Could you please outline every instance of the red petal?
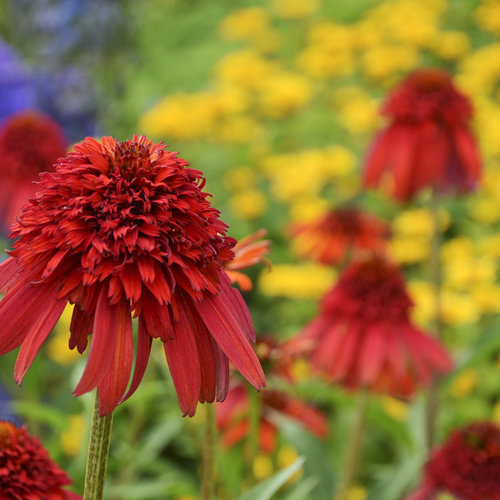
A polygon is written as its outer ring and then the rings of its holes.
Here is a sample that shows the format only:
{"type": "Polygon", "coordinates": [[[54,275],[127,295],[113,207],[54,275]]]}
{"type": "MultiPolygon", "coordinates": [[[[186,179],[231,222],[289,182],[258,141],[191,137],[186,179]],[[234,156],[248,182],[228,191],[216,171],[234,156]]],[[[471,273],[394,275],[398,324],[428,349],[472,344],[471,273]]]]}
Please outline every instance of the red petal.
{"type": "Polygon", "coordinates": [[[201,378],[198,349],[192,333],[190,325],[185,317],[180,317],[179,322],[174,324],[175,336],[175,340],[167,340],[164,344],[164,348],[174,385],[178,396],[179,404],[184,415],[194,416],[200,394],[201,378]]]}
{"type": "Polygon", "coordinates": [[[225,355],[213,339],[211,339],[216,360],[216,375],[217,379],[216,386],[216,401],[220,402],[224,401],[228,392],[229,384],[229,364],[227,356],[225,355]]]}
{"type": "Polygon", "coordinates": [[[112,359],[110,355],[110,347],[115,345],[117,333],[117,325],[120,319],[121,303],[111,305],[107,296],[107,287],[103,286],[100,291],[96,307],[92,339],[89,356],[84,372],[73,394],[77,396],[90,391],[100,383],[107,371],[111,363],[112,359]]]}
{"type": "Polygon", "coordinates": [[[374,326],[367,330],[365,334],[366,336],[360,355],[359,374],[361,382],[364,384],[372,385],[376,380],[381,370],[385,360],[387,345],[387,334],[383,331],[382,327],[374,325],[374,326]]]}
{"type": "Polygon", "coordinates": [[[458,155],[468,175],[467,177],[472,181],[476,181],[479,180],[481,173],[481,161],[476,142],[470,131],[462,127],[456,129],[453,137],[456,149],[457,149],[458,155]]]}
{"type": "Polygon", "coordinates": [[[71,333],[69,341],[69,348],[73,350],[76,346],[81,355],[85,351],[88,341],[88,335],[91,334],[94,320],[94,315],[85,313],[78,303],[74,307],[70,327],[70,331],[71,333]]]}
{"type": "Polygon", "coordinates": [[[119,403],[121,403],[128,399],[137,389],[144,375],[148,362],[151,350],[152,338],[148,332],[143,319],[140,315],[139,320],[138,334],[137,341],[137,351],[134,372],[129,390],[122,398],[119,403]]]}
{"type": "Polygon", "coordinates": [[[132,326],[131,313],[129,305],[127,300],[123,300],[117,305],[118,311],[115,325],[116,331],[116,335],[114,344],[109,346],[109,355],[111,359],[111,363],[107,370],[105,375],[98,386],[99,406],[99,414],[101,417],[110,414],[119,403],[126,390],[130,377],[134,354],[134,348],[132,326]]]}
{"type": "Polygon", "coordinates": [[[220,294],[216,296],[208,296],[196,304],[197,309],[203,321],[219,346],[240,373],[258,390],[265,386],[265,378],[259,362],[248,341],[247,333],[242,329],[242,325],[238,322],[226,305],[225,301],[220,294]]]}
{"type": "Polygon", "coordinates": [[[54,327],[62,313],[67,303],[67,299],[57,299],[57,287],[51,290],[47,290],[43,297],[43,305],[41,305],[42,311],[33,324],[31,324],[26,337],[22,345],[17,358],[14,370],[14,379],[19,385],[33,361],[41,346],[54,327]]]}
{"type": "Polygon", "coordinates": [[[7,291],[15,282],[20,274],[20,270],[14,258],[10,257],[0,264],[0,293],[7,291]]]}
{"type": "Polygon", "coordinates": [[[164,341],[175,338],[172,326],[172,320],[169,311],[168,306],[161,303],[147,290],[144,290],[142,304],[142,316],[150,336],[155,338],[159,337],[164,341]]]}

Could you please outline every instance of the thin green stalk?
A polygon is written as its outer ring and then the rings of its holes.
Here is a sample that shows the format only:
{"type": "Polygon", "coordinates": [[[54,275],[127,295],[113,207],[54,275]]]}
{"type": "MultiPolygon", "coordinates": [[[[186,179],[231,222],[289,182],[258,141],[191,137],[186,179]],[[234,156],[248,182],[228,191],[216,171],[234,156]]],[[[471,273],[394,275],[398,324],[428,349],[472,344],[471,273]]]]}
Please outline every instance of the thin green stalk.
{"type": "Polygon", "coordinates": [[[86,500],[103,500],[103,495],[111,432],[112,424],[112,414],[104,417],[99,417],[98,402],[98,397],[96,391],[95,403],[93,413],[93,417],[89,445],[83,498],[86,500]]]}
{"type": "Polygon", "coordinates": [[[202,480],[201,489],[201,500],[212,500],[214,497],[215,475],[215,436],[216,432],[215,423],[215,412],[213,404],[206,404],[206,415],[203,451],[202,480]]]}
{"type": "MultiPolygon", "coordinates": [[[[442,286],[441,251],[442,239],[439,215],[439,197],[434,189],[431,196],[430,208],[433,220],[433,230],[431,246],[430,263],[430,277],[433,289],[435,308],[433,329],[438,339],[442,341],[444,336],[444,327],[442,317],[442,286]]],[[[435,379],[429,390],[428,395],[426,411],[426,438],[429,451],[435,443],[435,427],[439,405],[439,390],[438,386],[439,380],[435,379]]]]}
{"type": "Polygon", "coordinates": [[[344,467],[341,474],[335,500],[347,500],[349,489],[356,479],[357,472],[361,456],[362,440],[365,424],[366,411],[369,399],[369,395],[367,391],[361,391],[358,395],[357,403],[348,436],[344,461],[344,467]]]}
{"type": "Polygon", "coordinates": [[[249,453],[248,462],[251,468],[252,468],[259,449],[259,433],[261,417],[261,403],[260,394],[252,388],[249,392],[250,404],[250,429],[248,437],[249,449],[249,453]]]}

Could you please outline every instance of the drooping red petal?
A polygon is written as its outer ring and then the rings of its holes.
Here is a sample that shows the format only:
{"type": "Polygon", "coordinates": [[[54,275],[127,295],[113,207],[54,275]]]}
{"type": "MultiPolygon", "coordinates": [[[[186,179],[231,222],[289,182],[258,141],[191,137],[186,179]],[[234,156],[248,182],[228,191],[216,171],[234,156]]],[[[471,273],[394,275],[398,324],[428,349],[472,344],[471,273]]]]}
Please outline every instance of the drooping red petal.
{"type": "Polygon", "coordinates": [[[248,341],[248,335],[242,329],[240,323],[236,321],[232,313],[227,306],[220,294],[216,296],[208,296],[203,300],[196,304],[197,309],[203,321],[219,346],[240,373],[258,390],[265,386],[265,378],[259,362],[254,352],[251,348],[248,341]]]}
{"type": "Polygon", "coordinates": [[[476,142],[470,131],[464,127],[457,127],[454,132],[453,137],[454,143],[463,166],[465,168],[467,177],[473,182],[480,178],[481,172],[481,161],[476,142]]]}
{"type": "Polygon", "coordinates": [[[377,135],[369,149],[367,154],[363,176],[363,185],[366,187],[373,187],[377,186],[384,172],[388,169],[387,158],[395,133],[393,128],[388,128],[377,135]]]}
{"type": "Polygon", "coordinates": [[[198,349],[189,324],[186,318],[181,316],[178,323],[174,323],[175,339],[164,342],[164,348],[170,371],[177,394],[180,408],[184,415],[194,416],[196,409],[198,400],[200,395],[201,379],[201,374],[198,349]]]}
{"type": "Polygon", "coordinates": [[[387,336],[384,331],[382,326],[373,325],[366,331],[364,343],[360,354],[359,369],[359,375],[361,383],[370,385],[373,384],[380,372],[384,361],[384,354],[387,347],[387,336]]]}
{"type": "Polygon", "coordinates": [[[110,414],[119,403],[127,388],[129,381],[134,355],[134,347],[131,314],[130,307],[127,300],[123,300],[118,305],[118,312],[117,323],[115,324],[116,332],[115,343],[111,346],[108,354],[111,358],[111,362],[103,378],[98,385],[99,407],[99,414],[101,417],[110,414]]]}
{"type": "Polygon", "coordinates": [[[88,342],[88,336],[92,333],[92,329],[94,322],[94,314],[88,314],[82,310],[79,304],[75,304],[70,325],[70,331],[69,348],[73,350],[76,346],[81,355],[86,349],[88,342]]]}
{"type": "Polygon", "coordinates": [[[0,263],[0,293],[7,291],[14,283],[19,275],[20,271],[18,265],[14,259],[11,257],[0,263]]]}
{"type": "Polygon", "coordinates": [[[129,389],[119,402],[121,403],[128,399],[137,389],[144,375],[150,355],[152,341],[152,337],[148,332],[143,317],[140,315],[139,320],[137,342],[137,351],[134,371],[131,383],[129,389]]]}
{"type": "Polygon", "coordinates": [[[26,337],[23,342],[17,358],[14,370],[14,378],[17,383],[20,384],[26,372],[32,363],[41,346],[54,327],[66,306],[67,300],[63,299],[57,299],[57,288],[51,290],[47,290],[43,297],[43,303],[42,312],[31,326],[26,337]]]}
{"type": "Polygon", "coordinates": [[[117,329],[116,325],[120,322],[121,307],[120,303],[111,305],[109,302],[107,287],[102,287],[97,302],[91,344],[89,355],[85,369],[79,382],[73,393],[77,396],[85,393],[93,389],[100,383],[107,371],[112,361],[110,354],[110,347],[116,343],[117,329]]]}
{"type": "Polygon", "coordinates": [[[212,344],[215,357],[216,367],[216,375],[217,379],[216,384],[216,401],[220,402],[224,401],[228,393],[230,373],[229,375],[229,364],[227,356],[224,353],[219,347],[216,342],[212,338],[212,344]]]}

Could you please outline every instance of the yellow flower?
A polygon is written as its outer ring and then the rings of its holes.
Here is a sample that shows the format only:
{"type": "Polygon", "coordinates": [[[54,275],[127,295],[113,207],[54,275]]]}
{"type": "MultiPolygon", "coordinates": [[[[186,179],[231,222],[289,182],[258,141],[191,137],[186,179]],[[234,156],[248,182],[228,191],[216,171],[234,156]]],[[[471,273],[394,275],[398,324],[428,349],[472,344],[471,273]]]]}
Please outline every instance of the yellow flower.
{"type": "Polygon", "coordinates": [[[60,438],[62,451],[67,455],[74,456],[81,450],[87,427],[86,421],[83,415],[78,414],[76,415],[70,415],[68,419],[69,421],[69,426],[61,432],[60,438]]]}
{"type": "Polygon", "coordinates": [[[241,88],[254,90],[259,89],[263,86],[267,77],[272,73],[276,71],[276,64],[260,56],[256,51],[250,49],[246,49],[227,54],[220,60],[215,69],[216,77],[222,82],[240,86],[241,88]]]}
{"type": "Polygon", "coordinates": [[[408,414],[408,404],[391,396],[383,395],[381,398],[381,403],[382,407],[387,414],[388,415],[395,420],[402,421],[406,421],[408,414]]]}
{"type": "Polygon", "coordinates": [[[237,41],[246,41],[251,43],[259,49],[266,51],[275,49],[279,44],[279,35],[271,28],[269,16],[266,9],[259,7],[248,7],[250,8],[239,9],[234,11],[224,19],[219,27],[219,32],[222,37],[228,40],[237,41]]]}
{"type": "Polygon", "coordinates": [[[358,87],[351,86],[343,88],[337,92],[334,99],[336,107],[340,112],[341,122],[348,131],[352,133],[366,133],[373,132],[377,127],[380,117],[378,110],[379,106],[378,101],[374,99],[362,89],[358,87]]]}
{"type": "Polygon", "coordinates": [[[300,265],[273,264],[273,269],[270,271],[263,271],[259,277],[259,287],[263,294],[270,296],[278,296],[302,299],[318,299],[329,289],[333,286],[336,274],[333,269],[310,263],[300,265]]]}
{"type": "MultiPolygon", "coordinates": [[[[279,469],[283,469],[290,466],[296,462],[299,456],[298,452],[294,447],[289,444],[285,444],[279,448],[277,456],[277,465],[279,469]]],[[[294,473],[287,482],[287,484],[292,484],[296,482],[302,476],[303,472],[303,467],[302,467],[294,473]]]]}
{"type": "Polygon", "coordinates": [[[466,369],[461,373],[454,379],[450,389],[450,392],[453,397],[459,398],[464,397],[471,393],[477,385],[478,379],[478,374],[476,370],[470,368],[466,369]]]}
{"type": "Polygon", "coordinates": [[[265,195],[263,192],[256,189],[249,189],[235,194],[230,200],[229,204],[231,209],[235,215],[242,219],[254,219],[262,215],[267,209],[267,200],[265,195]]]}
{"type": "Polygon", "coordinates": [[[496,313],[500,312],[500,285],[484,283],[476,285],[471,289],[471,294],[481,311],[485,313],[496,313]]]}
{"type": "Polygon", "coordinates": [[[272,0],[272,11],[279,17],[287,19],[299,19],[308,16],[316,11],[321,3],[320,0],[272,0]]]}
{"type": "Polygon", "coordinates": [[[475,300],[469,295],[459,293],[448,290],[445,290],[442,295],[442,316],[444,321],[448,324],[457,326],[474,323],[478,321],[480,317],[480,313],[479,308],[475,300]]]}
{"type": "Polygon", "coordinates": [[[209,136],[222,142],[229,143],[247,143],[250,141],[256,141],[262,137],[263,130],[259,123],[251,116],[239,115],[234,115],[226,118],[218,123],[209,136]]]}
{"type": "Polygon", "coordinates": [[[260,111],[262,115],[274,118],[280,118],[295,111],[306,104],[310,98],[312,91],[309,83],[307,79],[301,76],[281,71],[270,74],[265,80],[259,90],[258,101],[260,111]]]}
{"type": "Polygon", "coordinates": [[[496,259],[500,259],[500,234],[497,234],[486,237],[479,241],[478,246],[480,252],[489,256],[496,259]]]}
{"type": "Polygon", "coordinates": [[[447,60],[457,59],[464,56],[470,49],[470,42],[467,34],[460,31],[452,30],[438,32],[433,38],[431,44],[431,49],[440,57],[447,60]]]}
{"type": "Polygon", "coordinates": [[[464,259],[471,258],[475,253],[475,247],[474,243],[470,238],[463,236],[449,240],[442,245],[441,252],[441,259],[444,263],[451,260],[456,259],[464,259]]]}
{"type": "Polygon", "coordinates": [[[475,12],[475,17],[478,25],[485,30],[492,32],[496,34],[500,34],[500,3],[496,0],[483,0],[482,4],[478,6],[475,12]]]}
{"type": "Polygon", "coordinates": [[[468,290],[473,286],[481,285],[491,283],[496,279],[497,265],[495,261],[491,258],[486,256],[481,256],[477,257],[461,258],[448,259],[444,261],[444,284],[448,287],[458,289],[468,290]]]}
{"type": "Polygon", "coordinates": [[[325,213],[332,203],[324,199],[313,197],[300,197],[293,200],[290,206],[290,217],[292,221],[300,222],[313,220],[325,213]]]}
{"type": "MultiPolygon", "coordinates": [[[[392,228],[395,234],[399,236],[431,237],[434,229],[434,223],[432,214],[429,209],[423,208],[402,211],[394,220],[392,224],[392,228]]],[[[440,227],[442,231],[448,227],[450,219],[449,215],[446,211],[442,210],[439,213],[439,217],[440,227]]]]}
{"type": "Polygon", "coordinates": [[[411,45],[398,45],[383,44],[369,47],[364,53],[361,61],[363,70],[366,75],[374,79],[379,80],[386,79],[400,73],[405,73],[413,69],[418,65],[420,56],[415,46],[411,45]]]}
{"type": "Polygon", "coordinates": [[[353,485],[348,488],[346,499],[347,500],[366,500],[368,494],[366,488],[360,485],[353,485]]]}
{"type": "Polygon", "coordinates": [[[70,326],[73,309],[73,306],[68,304],[64,310],[58,322],[55,330],[50,337],[48,345],[48,354],[51,359],[62,365],[66,365],[74,363],[76,360],[81,359],[81,356],[76,349],[70,350],[68,344],[70,333],[70,326]]]}
{"type": "Polygon", "coordinates": [[[412,281],[408,283],[408,291],[415,305],[415,306],[412,310],[412,318],[418,323],[425,326],[435,316],[436,306],[435,293],[430,283],[422,281],[412,281]]]}
{"type": "Polygon", "coordinates": [[[401,264],[412,264],[424,261],[429,257],[431,245],[429,238],[420,236],[406,236],[400,237],[394,236],[389,243],[389,252],[396,261],[401,264]]]}
{"type": "Polygon", "coordinates": [[[263,480],[267,478],[272,475],[273,471],[273,464],[270,456],[260,454],[255,457],[253,464],[253,473],[255,478],[259,480],[263,480]]]}
{"type": "Polygon", "coordinates": [[[500,78],[500,43],[495,43],[480,48],[472,52],[461,60],[460,71],[457,77],[458,84],[472,96],[485,94],[492,90],[498,82],[500,78]]]}

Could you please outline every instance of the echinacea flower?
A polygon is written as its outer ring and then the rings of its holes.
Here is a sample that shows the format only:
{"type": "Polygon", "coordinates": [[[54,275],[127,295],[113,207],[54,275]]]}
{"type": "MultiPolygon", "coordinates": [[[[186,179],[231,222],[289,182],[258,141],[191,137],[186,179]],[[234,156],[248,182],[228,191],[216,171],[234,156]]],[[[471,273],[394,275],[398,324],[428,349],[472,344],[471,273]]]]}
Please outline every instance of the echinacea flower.
{"type": "Polygon", "coordinates": [[[52,461],[47,452],[36,438],[29,435],[24,427],[17,427],[10,422],[0,421],[0,499],[5,500],[78,500],[82,497],[64,488],[72,483],[67,474],[52,461]]]}
{"type": "Polygon", "coordinates": [[[332,381],[336,381],[351,389],[365,388],[378,392],[384,392],[399,396],[409,396],[418,388],[429,384],[435,374],[448,372],[452,365],[450,358],[439,342],[410,323],[409,313],[413,304],[407,292],[401,271],[396,265],[379,257],[372,257],[364,260],[353,261],[342,273],[336,285],[323,297],[319,314],[293,342],[296,349],[301,348],[310,353],[312,368],[323,373],[332,381]]]}
{"type": "MultiPolygon", "coordinates": [[[[297,398],[291,396],[282,391],[266,389],[261,392],[260,399],[260,417],[258,425],[258,436],[260,450],[264,453],[272,453],[276,447],[277,431],[278,425],[274,418],[277,413],[292,419],[298,424],[316,436],[322,438],[328,434],[327,417],[317,409],[297,398]]],[[[229,448],[248,436],[251,430],[250,411],[250,399],[247,387],[242,384],[234,384],[230,389],[224,402],[217,404],[217,410],[216,417],[217,425],[221,432],[221,441],[223,445],[229,448]]]]}
{"type": "Polygon", "coordinates": [[[90,137],[75,146],[74,151],[57,163],[55,172],[43,174],[36,194],[13,225],[12,238],[18,238],[8,260],[0,264],[0,291],[6,292],[0,304],[0,356],[21,345],[14,371],[15,380],[20,383],[68,301],[75,305],[71,321],[69,347],[84,353],[91,333],[92,339],[86,367],[73,394],[80,395],[97,387],[100,415],[107,415],[137,389],[146,368],[153,338],[161,339],[183,415],[194,415],[198,403],[225,399],[229,381],[229,360],[253,386],[259,389],[265,385],[264,375],[250,344],[254,339],[252,320],[240,293],[231,286],[221,263],[233,257],[234,239],[225,236],[227,227],[207,199],[209,195],[201,190],[206,182],[199,171],[189,168],[187,162],[160,144],[154,144],[143,136],[122,142],[105,136],[100,143],[90,137]],[[132,313],[138,320],[137,351],[133,376],[128,387],[134,355],[132,313]]]}
{"type": "MultiPolygon", "coordinates": [[[[325,437],[328,433],[327,418],[322,412],[310,405],[280,390],[265,389],[261,393],[259,402],[260,410],[260,419],[258,424],[259,444],[261,451],[265,453],[270,453],[274,451],[276,442],[278,423],[274,418],[278,414],[290,418],[307,430],[318,437],[325,437]]],[[[249,435],[251,428],[250,416],[251,410],[250,398],[247,385],[236,382],[232,384],[225,402],[216,405],[217,424],[222,434],[222,442],[226,447],[230,447],[249,435]]],[[[291,365],[295,360],[286,354],[282,345],[271,336],[257,336],[255,351],[267,374],[293,383],[293,378],[291,374],[291,365]]]]}
{"type": "Polygon", "coordinates": [[[5,121],[0,129],[0,220],[4,228],[8,228],[20,212],[23,205],[34,195],[38,188],[34,181],[39,181],[39,176],[41,172],[52,170],[56,161],[66,153],[66,142],[62,131],[59,125],[43,114],[32,111],[25,111],[11,116],[5,121]]]}
{"type": "Polygon", "coordinates": [[[426,465],[425,470],[423,484],[416,492],[407,497],[407,500],[434,500],[441,493],[448,493],[461,500],[500,500],[500,428],[496,424],[488,422],[476,422],[453,432],[442,446],[436,449],[426,465]]]}
{"type": "Polygon", "coordinates": [[[226,272],[232,283],[236,283],[242,291],[250,291],[253,286],[251,279],[246,275],[240,272],[241,269],[245,269],[261,262],[265,263],[269,269],[270,263],[265,257],[269,252],[270,240],[260,240],[268,233],[264,228],[240,240],[233,248],[234,256],[231,260],[224,263],[226,272]]]}
{"type": "Polygon", "coordinates": [[[364,183],[365,187],[374,187],[380,184],[393,185],[389,189],[391,195],[398,201],[408,201],[425,187],[433,187],[442,192],[468,192],[475,189],[481,174],[481,161],[475,139],[469,127],[469,123],[474,115],[470,99],[456,88],[451,78],[445,71],[434,69],[414,71],[398,86],[391,92],[382,109],[382,114],[389,118],[390,123],[375,139],[369,151],[365,162],[364,183]],[[391,177],[390,182],[383,182],[387,177],[391,177]]]}
{"type": "Polygon", "coordinates": [[[297,252],[302,256],[311,258],[322,264],[331,265],[339,264],[351,254],[367,251],[378,253],[384,250],[389,234],[389,227],[384,221],[369,213],[353,207],[343,207],[328,212],[315,220],[306,222],[296,223],[291,226],[291,235],[296,241],[297,252]]]}

